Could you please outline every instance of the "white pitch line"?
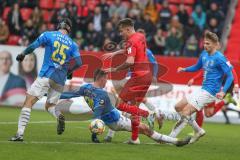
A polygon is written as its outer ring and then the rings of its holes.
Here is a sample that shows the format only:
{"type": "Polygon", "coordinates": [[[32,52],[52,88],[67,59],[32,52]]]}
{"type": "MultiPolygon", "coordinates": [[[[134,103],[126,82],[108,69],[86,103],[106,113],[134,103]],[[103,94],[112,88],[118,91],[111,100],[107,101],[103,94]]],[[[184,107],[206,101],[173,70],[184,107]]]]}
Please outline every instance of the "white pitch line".
{"type": "MultiPolygon", "coordinates": [[[[58,123],[55,121],[33,121],[31,122],[30,120],[29,124],[49,124],[58,123]]],[[[0,122],[0,125],[7,125],[14,124],[18,124],[18,122],[0,122]]],[[[81,121],[66,121],[66,123],[78,123],[81,121]]],[[[81,122],[83,122],[82,120],[81,122]]]]}
{"type": "MultiPolygon", "coordinates": [[[[0,143],[4,144],[5,142],[5,144],[8,143],[8,144],[10,143],[14,144],[18,143],[22,144],[20,143],[25,144],[66,144],[81,145],[103,145],[108,144],[106,145],[113,144],[125,144],[123,143],[99,143],[83,142],[68,142],[52,141],[30,141],[18,142],[4,141],[0,141],[0,143]]],[[[160,145],[157,143],[142,143],[140,144],[147,145],[160,145]]]]}

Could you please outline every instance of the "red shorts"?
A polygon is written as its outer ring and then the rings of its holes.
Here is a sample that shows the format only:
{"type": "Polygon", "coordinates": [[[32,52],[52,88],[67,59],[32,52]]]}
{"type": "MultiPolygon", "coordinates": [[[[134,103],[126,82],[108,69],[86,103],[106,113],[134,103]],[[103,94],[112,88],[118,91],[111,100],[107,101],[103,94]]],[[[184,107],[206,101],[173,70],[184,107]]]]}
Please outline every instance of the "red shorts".
{"type": "Polygon", "coordinates": [[[145,75],[139,76],[141,75],[131,77],[126,83],[121,91],[121,93],[119,95],[122,100],[126,102],[131,101],[142,102],[152,82],[152,76],[151,72],[147,72],[145,75]]]}

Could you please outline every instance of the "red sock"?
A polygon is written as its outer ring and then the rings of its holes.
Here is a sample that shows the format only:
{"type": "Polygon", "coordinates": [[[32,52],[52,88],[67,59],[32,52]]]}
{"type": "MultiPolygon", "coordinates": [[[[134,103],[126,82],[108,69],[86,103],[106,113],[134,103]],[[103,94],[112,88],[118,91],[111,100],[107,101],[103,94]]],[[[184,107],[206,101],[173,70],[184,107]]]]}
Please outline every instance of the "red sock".
{"type": "Polygon", "coordinates": [[[197,112],[196,115],[196,121],[199,126],[202,127],[204,116],[203,115],[203,111],[201,110],[197,112]]]}
{"type": "Polygon", "coordinates": [[[132,137],[131,135],[132,140],[136,140],[138,138],[139,128],[140,121],[140,117],[136,115],[133,115],[131,120],[132,132],[132,137]]]}
{"type": "Polygon", "coordinates": [[[117,108],[122,111],[125,112],[129,113],[133,115],[136,115],[141,116],[146,118],[149,114],[148,111],[141,109],[136,106],[127,104],[128,103],[123,103],[119,104],[117,108]]]}
{"type": "Polygon", "coordinates": [[[215,107],[215,102],[211,102],[213,103],[209,103],[206,107],[209,108],[215,107]]]}
{"type": "Polygon", "coordinates": [[[225,104],[225,102],[223,100],[219,102],[220,103],[215,104],[214,109],[214,114],[216,114],[225,104]]]}

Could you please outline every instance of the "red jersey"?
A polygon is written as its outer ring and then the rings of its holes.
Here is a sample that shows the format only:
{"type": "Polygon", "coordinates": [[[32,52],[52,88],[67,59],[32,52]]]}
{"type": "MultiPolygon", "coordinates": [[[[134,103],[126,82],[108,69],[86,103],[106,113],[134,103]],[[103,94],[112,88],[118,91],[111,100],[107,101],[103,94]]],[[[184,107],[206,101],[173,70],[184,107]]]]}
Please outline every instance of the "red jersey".
{"type": "Polygon", "coordinates": [[[150,72],[150,65],[146,54],[146,50],[147,46],[146,45],[146,41],[145,36],[141,33],[136,32],[129,37],[127,41],[127,55],[128,57],[132,56],[135,58],[134,63],[134,64],[130,69],[131,73],[132,71],[132,76],[136,76],[146,74],[146,72],[150,72]]]}

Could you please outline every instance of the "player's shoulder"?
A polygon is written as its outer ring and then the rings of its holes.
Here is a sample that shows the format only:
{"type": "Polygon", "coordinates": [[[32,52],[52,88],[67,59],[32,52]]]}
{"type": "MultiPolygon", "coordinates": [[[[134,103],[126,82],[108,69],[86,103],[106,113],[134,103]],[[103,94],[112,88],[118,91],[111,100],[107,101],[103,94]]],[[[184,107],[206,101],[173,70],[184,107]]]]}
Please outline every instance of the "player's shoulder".
{"type": "Polygon", "coordinates": [[[215,55],[216,59],[222,61],[226,61],[227,60],[223,53],[219,51],[216,51],[215,55]]]}

